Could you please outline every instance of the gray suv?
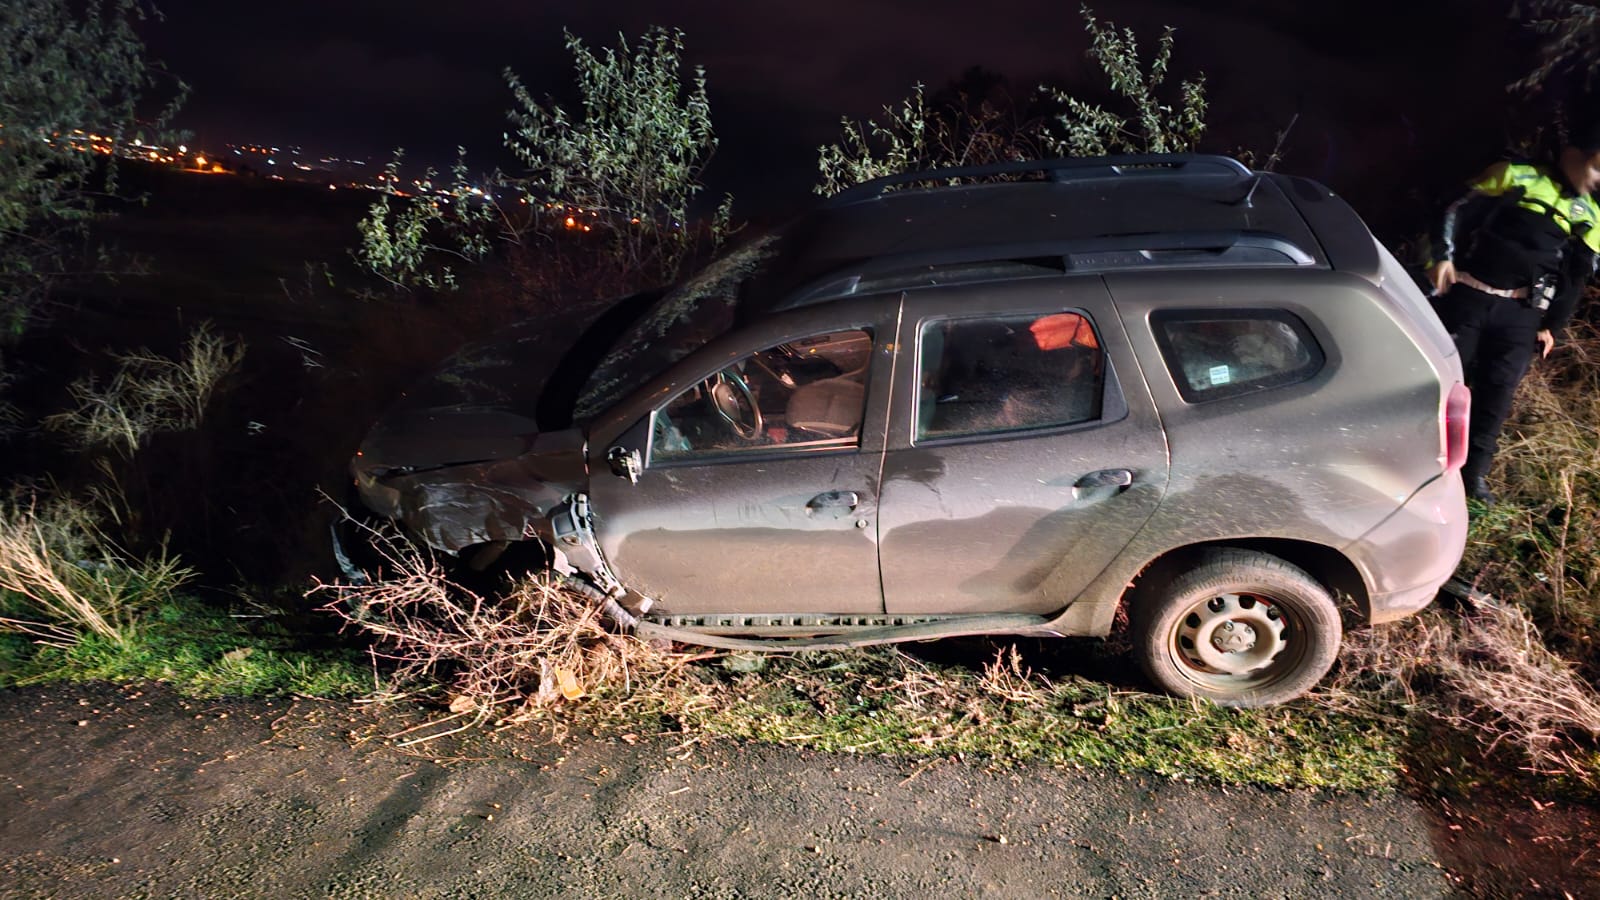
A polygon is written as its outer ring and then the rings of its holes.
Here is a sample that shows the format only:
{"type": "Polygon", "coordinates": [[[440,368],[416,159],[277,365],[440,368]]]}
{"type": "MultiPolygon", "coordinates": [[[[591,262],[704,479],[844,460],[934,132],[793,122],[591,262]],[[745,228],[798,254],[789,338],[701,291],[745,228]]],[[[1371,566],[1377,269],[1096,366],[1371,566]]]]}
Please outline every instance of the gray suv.
{"type": "Polygon", "coordinates": [[[970,635],[1106,635],[1125,620],[1141,667],[1162,690],[1243,706],[1283,702],[1310,690],[1335,660],[1345,619],[1379,625],[1426,607],[1460,560],[1467,522],[1462,478],[1468,396],[1452,343],[1411,279],[1343,201],[1307,179],[1253,171],[1226,157],[1180,155],[1031,162],[888,177],[840,193],[785,227],[740,245],[673,289],[620,302],[549,371],[550,337],[534,322],[466,351],[379,421],[351,466],[362,502],[429,545],[481,566],[518,543],[595,595],[616,621],[642,635],[730,648],[807,649],[970,635]]]}

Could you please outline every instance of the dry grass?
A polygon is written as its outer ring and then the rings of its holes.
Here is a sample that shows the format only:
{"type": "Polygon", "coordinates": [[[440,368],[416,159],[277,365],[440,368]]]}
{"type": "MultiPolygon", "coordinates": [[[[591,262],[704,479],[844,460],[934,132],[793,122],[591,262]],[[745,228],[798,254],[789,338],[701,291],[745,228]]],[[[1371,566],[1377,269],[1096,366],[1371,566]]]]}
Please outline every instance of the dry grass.
{"type": "Polygon", "coordinates": [[[8,510],[0,521],[0,589],[19,599],[6,606],[19,606],[35,614],[26,618],[0,614],[0,628],[18,631],[51,644],[71,645],[83,631],[119,642],[123,640],[121,610],[105,608],[81,594],[67,583],[66,571],[70,563],[64,563],[54,550],[47,532],[57,530],[58,525],[41,523],[36,506],[31,504],[23,508],[8,510]]]}
{"type": "Polygon", "coordinates": [[[1593,743],[1600,738],[1600,693],[1578,676],[1574,665],[1546,648],[1540,634],[1526,613],[1516,607],[1493,605],[1476,610],[1464,619],[1454,652],[1440,655],[1439,672],[1452,697],[1458,698],[1451,721],[1459,727],[1478,730],[1490,737],[1491,743],[1506,740],[1520,744],[1536,767],[1566,769],[1574,739],[1593,743]]]}
{"type": "Polygon", "coordinates": [[[130,457],[154,433],[198,428],[218,385],[244,359],[244,346],[215,334],[206,323],[191,333],[181,358],[174,360],[146,350],[116,355],[117,369],[108,382],[102,384],[92,376],[73,383],[69,388],[75,408],[45,418],[46,427],[69,434],[81,447],[109,446],[130,457]]]}
{"type": "Polygon", "coordinates": [[[1578,672],[1575,664],[1548,649],[1528,613],[1514,606],[1489,602],[1460,616],[1436,611],[1384,627],[1353,632],[1347,639],[1338,675],[1317,695],[1322,704],[1345,711],[1374,714],[1374,700],[1438,719],[1457,729],[1478,736],[1489,751],[1505,746],[1517,749],[1531,770],[1594,780],[1592,749],[1600,739],[1600,695],[1578,672]]]}
{"type": "Polygon", "coordinates": [[[1398,765],[1393,730],[1313,708],[1241,711],[1115,689],[1077,676],[1048,677],[1031,668],[1017,642],[1000,643],[986,664],[936,663],[894,647],[832,653],[760,654],[661,650],[608,630],[595,600],[540,577],[512,582],[502,595],[488,597],[450,582],[441,566],[394,539],[372,541],[387,558],[387,577],[374,583],[320,585],[314,590],[332,596],[325,607],[374,640],[374,661],[385,663],[387,686],[366,702],[383,703],[442,689],[449,712],[435,712],[383,736],[399,747],[426,745],[434,755],[487,730],[518,728],[534,739],[560,741],[574,729],[636,741],[647,735],[669,736],[686,746],[713,739],[750,740],[836,752],[945,757],[969,754],[999,762],[1035,761],[1247,783],[1367,789],[1392,783],[1398,765]]]}
{"type": "Polygon", "coordinates": [[[1515,411],[1504,432],[1495,470],[1504,502],[1478,516],[1470,539],[1467,571],[1477,571],[1484,589],[1531,612],[1549,643],[1577,660],[1589,660],[1600,635],[1600,329],[1588,321],[1577,321],[1560,349],[1548,360],[1537,362],[1519,390],[1515,411]]]}
{"type": "Polygon", "coordinates": [[[1599,777],[1600,695],[1593,682],[1600,674],[1595,644],[1600,637],[1600,328],[1580,318],[1554,355],[1537,362],[1521,385],[1513,415],[1503,433],[1493,479],[1501,502],[1489,507],[1474,506],[1466,557],[1458,572],[1496,599],[1456,616],[1438,611],[1380,628],[1353,633],[1347,640],[1340,675],[1319,697],[1331,707],[1379,712],[1371,701],[1389,702],[1389,711],[1419,711],[1479,737],[1488,748],[1515,748],[1534,771],[1563,773],[1592,783],[1599,777]]]}
{"type": "Polygon", "coordinates": [[[42,642],[66,647],[91,634],[118,644],[125,643],[131,618],[139,607],[168,598],[194,575],[175,558],[163,551],[151,560],[128,561],[100,529],[98,516],[85,504],[63,499],[42,503],[30,494],[0,506],[0,629],[20,632],[42,642]]]}

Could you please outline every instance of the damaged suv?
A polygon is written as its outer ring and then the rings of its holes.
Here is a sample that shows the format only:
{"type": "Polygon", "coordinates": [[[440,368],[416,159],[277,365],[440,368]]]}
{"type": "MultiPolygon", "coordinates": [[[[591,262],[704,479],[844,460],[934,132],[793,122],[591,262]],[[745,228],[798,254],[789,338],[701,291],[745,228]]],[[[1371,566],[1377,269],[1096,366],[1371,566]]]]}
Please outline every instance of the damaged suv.
{"type": "Polygon", "coordinates": [[[731,251],[670,291],[621,303],[546,376],[549,342],[535,322],[463,353],[374,427],[351,466],[362,502],[430,546],[481,564],[517,541],[538,546],[546,563],[586,585],[619,623],[647,636],[733,648],[826,648],[963,635],[1107,635],[1125,616],[1135,656],[1160,689],[1240,706],[1280,703],[1310,690],[1335,660],[1345,619],[1378,625],[1426,607],[1460,561],[1468,521],[1461,477],[1468,397],[1453,344],[1406,273],[1343,201],[1309,179],[1254,172],[1226,157],[1179,155],[1032,162],[894,176],[843,191],[789,225],[731,251]]]}

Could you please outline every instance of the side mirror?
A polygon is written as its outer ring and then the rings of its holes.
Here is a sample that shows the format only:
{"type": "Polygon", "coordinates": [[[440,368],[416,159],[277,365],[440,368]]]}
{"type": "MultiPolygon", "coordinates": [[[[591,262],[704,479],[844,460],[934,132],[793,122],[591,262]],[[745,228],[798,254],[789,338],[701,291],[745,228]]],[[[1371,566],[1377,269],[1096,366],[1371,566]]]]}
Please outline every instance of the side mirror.
{"type": "Polygon", "coordinates": [[[619,477],[626,477],[632,484],[637,484],[642,467],[642,459],[638,450],[628,450],[621,446],[612,446],[607,453],[607,460],[610,470],[619,477]]]}

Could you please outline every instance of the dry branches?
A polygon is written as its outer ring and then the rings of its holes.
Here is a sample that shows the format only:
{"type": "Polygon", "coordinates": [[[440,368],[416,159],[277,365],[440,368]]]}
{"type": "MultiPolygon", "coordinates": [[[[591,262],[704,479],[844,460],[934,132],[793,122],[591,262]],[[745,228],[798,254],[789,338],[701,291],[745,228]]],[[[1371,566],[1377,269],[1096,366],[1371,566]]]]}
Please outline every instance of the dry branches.
{"type": "Polygon", "coordinates": [[[324,607],[376,639],[374,654],[396,665],[395,680],[404,683],[424,678],[448,684],[451,713],[471,716],[472,723],[518,721],[562,700],[571,701],[621,685],[626,690],[636,673],[664,671],[666,657],[631,636],[610,632],[596,603],[542,575],[519,579],[504,596],[488,597],[451,582],[438,561],[400,545],[399,540],[373,532],[373,541],[390,565],[389,577],[366,584],[324,584],[314,590],[331,592],[335,599],[324,607]]]}

